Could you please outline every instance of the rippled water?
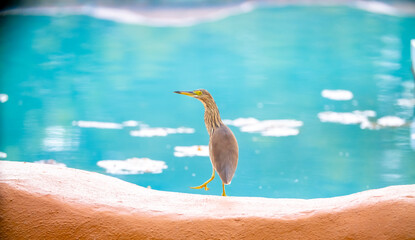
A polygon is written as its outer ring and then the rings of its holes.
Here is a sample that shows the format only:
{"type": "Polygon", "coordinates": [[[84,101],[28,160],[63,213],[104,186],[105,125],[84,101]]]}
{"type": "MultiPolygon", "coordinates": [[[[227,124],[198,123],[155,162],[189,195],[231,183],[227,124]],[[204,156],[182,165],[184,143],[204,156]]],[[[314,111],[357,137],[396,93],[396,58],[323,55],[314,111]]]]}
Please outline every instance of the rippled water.
{"type": "Polygon", "coordinates": [[[104,173],[147,187],[159,190],[218,195],[222,192],[219,177],[211,183],[209,192],[188,188],[202,183],[210,177],[211,169],[207,151],[208,137],[203,121],[203,106],[197,100],[172,93],[176,90],[208,89],[217,101],[222,117],[234,132],[240,147],[239,165],[231,185],[227,187],[227,195],[302,198],[332,197],[385,186],[415,183],[414,79],[410,70],[410,39],[415,37],[415,17],[377,14],[348,7],[262,7],[228,17],[224,17],[183,27],[168,26],[158,27],[104,20],[82,15],[37,16],[18,13],[0,16],[0,82],[1,129],[0,157],[6,160],[64,164],[69,167],[104,173]]]}

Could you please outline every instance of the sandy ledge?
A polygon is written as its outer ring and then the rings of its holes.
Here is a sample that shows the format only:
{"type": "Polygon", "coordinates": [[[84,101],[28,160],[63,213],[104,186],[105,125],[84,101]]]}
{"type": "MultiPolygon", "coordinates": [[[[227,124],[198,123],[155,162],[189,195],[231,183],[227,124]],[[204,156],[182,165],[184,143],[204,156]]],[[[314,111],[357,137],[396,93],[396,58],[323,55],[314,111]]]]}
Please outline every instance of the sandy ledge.
{"type": "Polygon", "coordinates": [[[228,239],[415,239],[415,185],[396,186],[335,198],[306,200],[208,196],[202,195],[165,192],[148,189],[107,176],[91,172],[56,166],[17,162],[0,161],[0,239],[228,239]]]}

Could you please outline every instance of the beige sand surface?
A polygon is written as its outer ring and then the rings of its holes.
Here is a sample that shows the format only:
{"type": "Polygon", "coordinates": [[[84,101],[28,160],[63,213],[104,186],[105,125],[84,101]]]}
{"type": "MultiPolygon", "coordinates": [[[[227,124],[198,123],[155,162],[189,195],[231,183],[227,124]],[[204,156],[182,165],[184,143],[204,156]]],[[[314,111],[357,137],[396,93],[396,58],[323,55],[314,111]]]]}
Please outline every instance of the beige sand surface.
{"type": "Polygon", "coordinates": [[[18,162],[0,161],[0,239],[415,239],[415,185],[397,186],[363,192],[342,197],[306,200],[296,199],[277,199],[245,197],[227,197],[165,192],[148,189],[111,177],[95,173],[58,166],[18,162]]]}

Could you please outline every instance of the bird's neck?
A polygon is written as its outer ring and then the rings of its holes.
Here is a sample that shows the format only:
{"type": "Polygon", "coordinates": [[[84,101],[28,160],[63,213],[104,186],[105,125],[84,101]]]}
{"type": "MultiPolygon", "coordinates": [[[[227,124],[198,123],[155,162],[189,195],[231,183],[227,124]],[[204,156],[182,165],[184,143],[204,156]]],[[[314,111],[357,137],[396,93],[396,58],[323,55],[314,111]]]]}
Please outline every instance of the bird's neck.
{"type": "Polygon", "coordinates": [[[203,102],[205,109],[204,118],[206,127],[209,134],[210,135],[212,135],[213,131],[217,128],[221,126],[223,124],[221,119],[220,116],[218,108],[216,104],[213,100],[210,102],[203,102]]]}

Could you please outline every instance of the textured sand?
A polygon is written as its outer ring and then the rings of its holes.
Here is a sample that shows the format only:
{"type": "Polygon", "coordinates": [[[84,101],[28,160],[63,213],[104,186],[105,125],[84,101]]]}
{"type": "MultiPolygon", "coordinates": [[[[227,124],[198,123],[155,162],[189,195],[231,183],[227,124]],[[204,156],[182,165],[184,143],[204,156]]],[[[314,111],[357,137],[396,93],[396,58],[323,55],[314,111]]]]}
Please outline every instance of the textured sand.
{"type": "Polygon", "coordinates": [[[145,188],[104,175],[59,166],[17,162],[0,161],[0,239],[186,239],[415,239],[415,185],[397,186],[363,192],[342,197],[308,200],[210,196],[157,191],[145,188]]]}

